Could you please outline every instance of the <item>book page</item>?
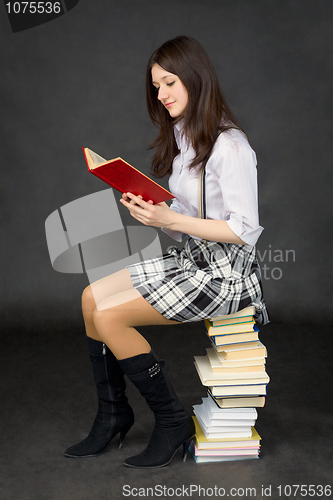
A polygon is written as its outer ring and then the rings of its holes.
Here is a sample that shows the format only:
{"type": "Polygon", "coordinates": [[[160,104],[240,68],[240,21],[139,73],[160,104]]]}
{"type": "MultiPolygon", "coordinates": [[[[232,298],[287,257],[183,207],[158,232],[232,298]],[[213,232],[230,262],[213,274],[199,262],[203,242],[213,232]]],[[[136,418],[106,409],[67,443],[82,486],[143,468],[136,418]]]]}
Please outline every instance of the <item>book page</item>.
{"type": "Polygon", "coordinates": [[[91,158],[92,162],[92,164],[91,166],[89,161],[89,165],[92,170],[101,164],[106,162],[108,160],[106,160],[91,150],[87,148],[86,147],[86,152],[89,159],[91,158]]]}

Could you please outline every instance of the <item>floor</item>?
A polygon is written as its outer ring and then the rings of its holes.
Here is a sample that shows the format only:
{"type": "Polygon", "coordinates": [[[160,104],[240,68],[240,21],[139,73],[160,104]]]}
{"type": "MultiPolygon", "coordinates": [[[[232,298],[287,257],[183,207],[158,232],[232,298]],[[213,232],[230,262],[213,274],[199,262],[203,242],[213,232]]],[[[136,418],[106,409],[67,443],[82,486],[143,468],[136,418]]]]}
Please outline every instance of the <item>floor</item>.
{"type": "MultiPolygon", "coordinates": [[[[196,464],[190,455],[186,463],[181,462],[181,449],[168,467],[152,470],[136,470],[123,467],[123,460],[143,449],[149,437],[153,419],[145,403],[134,387],[128,382],[128,394],[136,416],[136,423],[127,436],[122,449],[118,450],[115,440],[106,452],[97,458],[76,460],[63,457],[63,450],[83,438],[89,430],[95,414],[96,398],[82,327],[78,324],[71,328],[67,325],[55,324],[46,331],[39,327],[27,327],[1,334],[1,360],[0,397],[2,427],[0,453],[0,500],[102,500],[130,498],[193,498],[229,496],[235,498],[329,498],[333,481],[332,442],[333,431],[332,376],[332,328],[309,325],[289,325],[272,323],[261,329],[260,337],[268,350],[267,371],[271,378],[266,405],[259,413],[256,428],[262,438],[261,459],[219,464],[196,464]]],[[[207,394],[197,375],[193,363],[193,355],[204,355],[209,343],[200,322],[174,327],[151,327],[140,329],[161,358],[166,358],[166,366],[180,399],[188,410],[207,394]]]]}

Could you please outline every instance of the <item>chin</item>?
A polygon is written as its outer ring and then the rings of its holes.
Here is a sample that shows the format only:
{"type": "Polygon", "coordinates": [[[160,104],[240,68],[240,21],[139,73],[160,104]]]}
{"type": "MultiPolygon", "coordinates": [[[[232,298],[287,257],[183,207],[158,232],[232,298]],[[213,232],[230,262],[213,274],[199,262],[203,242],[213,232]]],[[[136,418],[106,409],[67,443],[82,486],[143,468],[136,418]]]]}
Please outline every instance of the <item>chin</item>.
{"type": "Polygon", "coordinates": [[[170,109],[169,113],[171,117],[176,118],[180,116],[182,114],[176,111],[171,111],[170,109]]]}

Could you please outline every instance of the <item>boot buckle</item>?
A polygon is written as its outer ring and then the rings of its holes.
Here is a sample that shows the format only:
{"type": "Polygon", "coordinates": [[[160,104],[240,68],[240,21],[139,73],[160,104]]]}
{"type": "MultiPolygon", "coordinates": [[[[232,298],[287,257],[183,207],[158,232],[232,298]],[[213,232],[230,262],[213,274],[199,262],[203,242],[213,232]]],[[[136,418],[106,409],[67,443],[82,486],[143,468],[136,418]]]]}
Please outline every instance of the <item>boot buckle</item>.
{"type": "Polygon", "coordinates": [[[155,363],[152,367],[148,369],[148,372],[150,377],[153,377],[159,373],[161,369],[159,363],[155,363]]]}

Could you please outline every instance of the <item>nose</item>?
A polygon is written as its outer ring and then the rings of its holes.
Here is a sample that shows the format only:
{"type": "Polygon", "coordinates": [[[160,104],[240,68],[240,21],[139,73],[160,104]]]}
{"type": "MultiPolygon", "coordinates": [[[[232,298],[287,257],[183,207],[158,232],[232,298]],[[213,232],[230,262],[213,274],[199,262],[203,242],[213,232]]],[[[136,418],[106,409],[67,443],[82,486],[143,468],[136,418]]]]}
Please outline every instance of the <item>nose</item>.
{"type": "Polygon", "coordinates": [[[166,88],[164,87],[165,88],[160,87],[158,91],[158,98],[160,101],[166,99],[168,97],[168,93],[166,88]]]}

